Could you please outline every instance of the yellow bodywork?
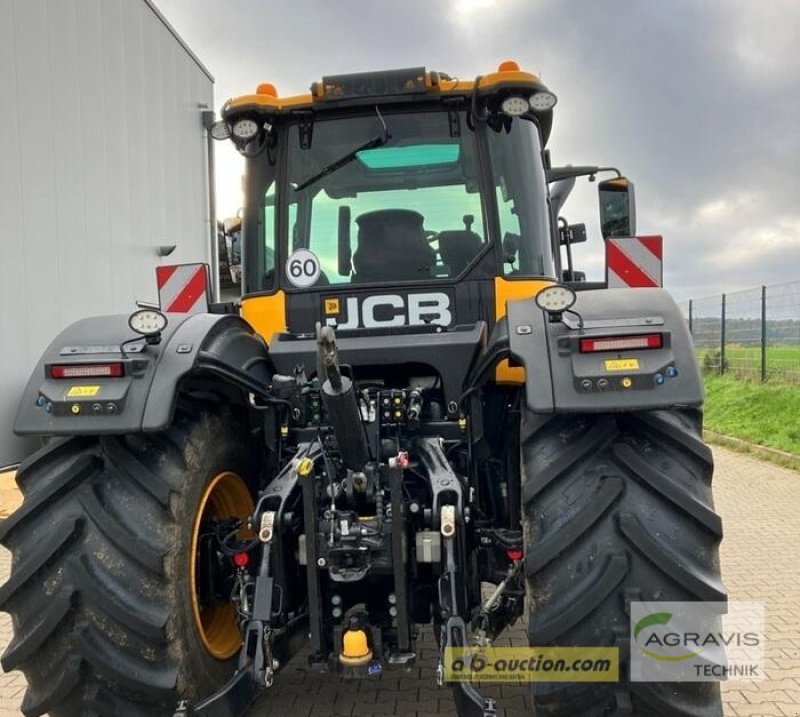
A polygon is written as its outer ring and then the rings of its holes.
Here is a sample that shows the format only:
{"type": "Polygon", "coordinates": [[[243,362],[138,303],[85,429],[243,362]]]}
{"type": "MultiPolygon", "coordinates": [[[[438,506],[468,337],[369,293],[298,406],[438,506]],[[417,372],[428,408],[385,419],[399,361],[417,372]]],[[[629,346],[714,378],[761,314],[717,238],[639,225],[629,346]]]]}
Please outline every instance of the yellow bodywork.
{"type": "MultiPolygon", "coordinates": [[[[516,69],[503,69],[469,81],[449,78],[436,72],[425,72],[424,81],[427,93],[434,95],[469,94],[475,91],[479,93],[494,91],[503,87],[524,87],[534,89],[541,87],[541,81],[536,75],[516,69]]],[[[302,109],[310,109],[326,100],[325,89],[322,83],[314,83],[314,93],[281,97],[271,93],[275,89],[265,83],[255,94],[244,95],[228,100],[223,109],[223,115],[242,109],[257,109],[272,113],[302,109]],[[270,87],[268,91],[261,89],[270,87]]]]}
{"type": "MultiPolygon", "coordinates": [[[[498,321],[506,315],[506,305],[509,300],[533,298],[542,289],[556,282],[552,280],[539,279],[529,280],[509,280],[499,277],[495,277],[495,320],[498,321]]],[[[521,384],[525,382],[525,369],[521,367],[512,367],[506,359],[496,366],[495,380],[499,383],[521,384]]]]}
{"type": "Polygon", "coordinates": [[[254,296],[242,299],[241,310],[241,315],[269,345],[273,336],[286,331],[287,326],[286,319],[286,302],[284,292],[279,290],[275,294],[264,296],[254,296]]]}

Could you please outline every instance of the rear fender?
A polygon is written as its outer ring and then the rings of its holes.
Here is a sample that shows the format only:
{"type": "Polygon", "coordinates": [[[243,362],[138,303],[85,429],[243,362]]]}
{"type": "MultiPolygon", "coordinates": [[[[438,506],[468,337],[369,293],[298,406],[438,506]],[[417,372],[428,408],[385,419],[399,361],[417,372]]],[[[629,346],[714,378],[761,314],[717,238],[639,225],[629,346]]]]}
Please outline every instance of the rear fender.
{"type": "Polygon", "coordinates": [[[202,314],[168,314],[169,322],[158,345],[150,345],[140,342],[126,345],[124,354],[120,350],[120,344],[136,338],[128,326],[127,315],[95,317],[82,320],[66,328],[50,345],[38,363],[26,387],[15,418],[14,430],[17,435],[83,435],[116,434],[162,430],[170,424],[181,387],[186,380],[203,372],[204,357],[236,372],[244,372],[259,385],[268,385],[271,375],[268,350],[264,342],[244,320],[234,315],[202,314]],[[56,379],[51,376],[51,366],[94,363],[123,363],[124,375],[118,378],[86,378],[56,379]]]}
{"type": "Polygon", "coordinates": [[[565,321],[551,322],[533,299],[508,302],[508,332],[512,361],[526,368],[525,390],[528,409],[535,413],[604,412],[659,409],[680,405],[697,406],[703,403],[703,388],[687,323],[676,303],[664,289],[610,289],[579,292],[573,309],[584,320],[582,329],[577,317],[569,312],[562,315],[565,321]],[[631,336],[660,333],[663,341],[661,349],[606,351],[594,353],[581,352],[581,339],[631,336]]]}

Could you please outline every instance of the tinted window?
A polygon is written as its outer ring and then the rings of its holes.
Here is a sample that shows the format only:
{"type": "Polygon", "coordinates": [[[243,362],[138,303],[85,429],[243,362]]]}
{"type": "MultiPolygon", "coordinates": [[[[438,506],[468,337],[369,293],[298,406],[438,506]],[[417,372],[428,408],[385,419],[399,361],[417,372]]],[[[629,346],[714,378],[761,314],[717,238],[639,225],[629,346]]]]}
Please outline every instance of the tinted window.
{"type": "MultiPolygon", "coordinates": [[[[458,276],[486,243],[479,186],[474,133],[467,126],[464,116],[460,115],[460,131],[453,133],[446,112],[386,115],[385,120],[390,138],[382,145],[363,148],[366,143],[384,135],[378,115],[315,122],[311,148],[301,147],[299,127],[289,129],[289,200],[307,220],[297,226],[290,250],[309,249],[318,260],[321,271],[317,285],[446,279],[458,276]]],[[[291,285],[289,277],[281,280],[291,285]]]]}

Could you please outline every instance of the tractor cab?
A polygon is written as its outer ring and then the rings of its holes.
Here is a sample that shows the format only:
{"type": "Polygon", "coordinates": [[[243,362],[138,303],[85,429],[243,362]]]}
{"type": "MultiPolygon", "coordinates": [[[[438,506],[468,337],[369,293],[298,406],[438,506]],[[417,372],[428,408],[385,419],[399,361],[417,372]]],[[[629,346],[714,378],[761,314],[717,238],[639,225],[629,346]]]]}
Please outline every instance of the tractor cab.
{"type": "Polygon", "coordinates": [[[276,332],[311,333],[317,322],[345,331],[431,325],[450,327],[483,321],[490,329],[504,313],[506,299],[533,296],[542,286],[560,277],[559,236],[548,193],[549,156],[545,148],[556,98],[537,78],[507,61],[495,72],[468,83],[423,68],[330,77],[312,86],[310,95],[281,99],[270,84],[260,86],[257,94],[232,100],[224,108],[214,134],[231,138],[247,160],[243,230],[244,259],[242,315],[269,341],[276,332]]]}

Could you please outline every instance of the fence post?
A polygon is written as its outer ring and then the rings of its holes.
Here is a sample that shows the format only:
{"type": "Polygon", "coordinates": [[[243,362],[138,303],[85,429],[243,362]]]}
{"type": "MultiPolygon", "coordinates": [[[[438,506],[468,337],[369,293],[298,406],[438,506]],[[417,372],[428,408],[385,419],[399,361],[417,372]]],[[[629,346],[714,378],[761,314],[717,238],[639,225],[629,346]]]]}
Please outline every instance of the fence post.
{"type": "Polygon", "coordinates": [[[762,284],[761,291],[761,383],[765,382],[767,377],[767,326],[766,322],[767,318],[767,287],[762,284]]]}
{"type": "Polygon", "coordinates": [[[725,354],[726,332],[726,295],[723,293],[721,297],[721,318],[720,341],[720,375],[724,374],[725,370],[725,354]]]}
{"type": "Polygon", "coordinates": [[[688,320],[690,333],[693,333],[693,300],[689,298],[688,309],[688,320]]]}

